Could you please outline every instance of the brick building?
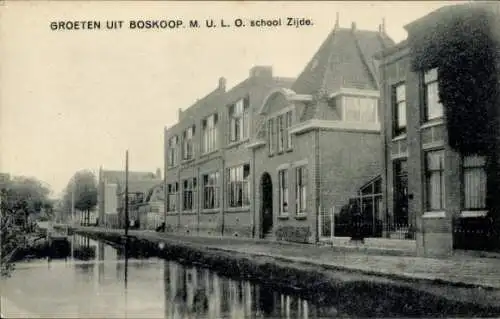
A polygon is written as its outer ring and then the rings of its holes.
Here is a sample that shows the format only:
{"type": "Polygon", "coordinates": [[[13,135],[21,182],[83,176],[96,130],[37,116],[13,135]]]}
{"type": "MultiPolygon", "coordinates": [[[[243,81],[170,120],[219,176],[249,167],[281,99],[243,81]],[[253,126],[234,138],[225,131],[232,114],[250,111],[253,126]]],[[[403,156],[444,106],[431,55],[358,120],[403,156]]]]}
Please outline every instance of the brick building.
{"type": "Polygon", "coordinates": [[[274,78],[270,67],[253,67],[250,77],[229,91],[225,91],[225,81],[221,79],[218,88],[184,111],[179,111],[179,123],[165,130],[165,162],[166,178],[165,197],[167,229],[193,234],[267,237],[303,242],[316,242],[320,236],[318,229],[318,215],[321,209],[335,208],[339,212],[363,185],[379,175],[382,167],[382,158],[378,101],[379,95],[377,62],[371,58],[377,52],[393,44],[381,25],[378,32],[358,30],[353,23],[352,28],[340,28],[338,23],[296,80],[274,78]]]}
{"type": "MultiPolygon", "coordinates": [[[[414,234],[418,253],[424,255],[448,255],[454,248],[468,248],[461,244],[473,242],[483,235],[483,240],[476,244],[484,249],[487,245],[485,241],[493,239],[484,237],[495,226],[489,221],[498,219],[498,192],[498,168],[500,126],[498,108],[498,80],[482,82],[487,73],[477,76],[477,72],[485,67],[498,75],[498,42],[492,41],[497,53],[488,64],[481,54],[474,51],[476,45],[467,45],[468,41],[477,41],[480,36],[477,32],[485,20],[479,18],[484,12],[472,13],[479,7],[468,4],[457,6],[447,6],[407,25],[408,39],[387,50],[380,55],[381,67],[381,98],[383,106],[383,135],[385,163],[383,175],[384,205],[387,212],[387,222],[414,234]],[[488,87],[488,95],[494,98],[492,107],[480,105],[488,99],[483,96],[475,104],[474,95],[477,87],[488,87]],[[450,98],[450,92],[455,95],[459,92],[470,95],[472,103],[461,100],[457,103],[450,98]],[[476,84],[467,88],[466,79],[478,76],[476,84]],[[468,60],[478,62],[472,69],[468,69],[468,60]],[[443,52],[457,48],[455,53],[443,52]],[[454,26],[452,31],[444,29],[450,26],[454,26]],[[447,88],[447,92],[440,92],[442,87],[447,88]],[[455,60],[445,60],[451,56],[455,60]],[[464,58],[456,58],[461,54],[464,58]],[[459,63],[457,59],[465,59],[459,63]]],[[[490,19],[489,30],[481,30],[482,34],[498,29],[498,15],[496,22],[490,19]]],[[[498,34],[494,37],[486,37],[483,41],[498,39],[498,34]]]]}

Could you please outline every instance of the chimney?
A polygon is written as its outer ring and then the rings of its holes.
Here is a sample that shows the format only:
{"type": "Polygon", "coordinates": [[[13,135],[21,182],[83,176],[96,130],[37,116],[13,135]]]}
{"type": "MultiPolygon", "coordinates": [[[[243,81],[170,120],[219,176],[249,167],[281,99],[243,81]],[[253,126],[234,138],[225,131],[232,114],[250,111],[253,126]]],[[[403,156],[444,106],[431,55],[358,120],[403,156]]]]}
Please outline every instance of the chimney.
{"type": "Polygon", "coordinates": [[[156,171],[156,178],[161,179],[162,179],[161,173],[161,169],[159,168],[157,168],[156,171]]]}
{"type": "Polygon", "coordinates": [[[218,83],[218,89],[222,91],[225,91],[226,89],[226,79],[224,77],[220,77],[218,83]]]}
{"type": "Polygon", "coordinates": [[[351,29],[352,31],[356,31],[356,22],[352,22],[351,25],[351,29]]]}
{"type": "Polygon", "coordinates": [[[250,77],[261,77],[272,78],[273,75],[272,66],[254,66],[250,71],[250,77]]]}
{"type": "Polygon", "coordinates": [[[339,12],[337,12],[336,15],[335,27],[337,30],[340,26],[339,21],[339,12]]]}
{"type": "Polygon", "coordinates": [[[379,26],[379,33],[381,34],[385,34],[385,18],[382,18],[382,22],[379,26]]]}
{"type": "Polygon", "coordinates": [[[178,111],[178,120],[181,121],[183,112],[181,108],[179,108],[178,111]]]}

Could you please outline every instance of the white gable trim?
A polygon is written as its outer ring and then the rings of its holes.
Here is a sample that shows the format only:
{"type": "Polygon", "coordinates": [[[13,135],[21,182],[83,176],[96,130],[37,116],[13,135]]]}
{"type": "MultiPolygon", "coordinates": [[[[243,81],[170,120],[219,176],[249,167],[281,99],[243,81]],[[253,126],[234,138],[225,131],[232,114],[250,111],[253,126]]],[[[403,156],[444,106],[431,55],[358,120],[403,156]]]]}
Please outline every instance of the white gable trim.
{"type": "Polygon", "coordinates": [[[330,94],[330,98],[334,98],[334,97],[346,95],[364,97],[370,97],[377,98],[381,97],[379,91],[375,90],[368,90],[352,89],[342,88],[338,91],[334,92],[330,94]]]}
{"type": "Polygon", "coordinates": [[[291,89],[283,88],[275,88],[267,95],[259,109],[258,114],[262,114],[260,115],[266,114],[267,109],[267,105],[270,98],[276,94],[282,94],[288,102],[289,101],[309,101],[313,100],[311,95],[297,94],[292,90],[291,89]]]}
{"type": "Polygon", "coordinates": [[[308,130],[319,129],[345,131],[370,132],[380,132],[381,128],[380,123],[365,123],[357,122],[335,121],[329,121],[312,119],[298,124],[293,126],[290,131],[291,134],[296,134],[308,131],[308,130]]]}

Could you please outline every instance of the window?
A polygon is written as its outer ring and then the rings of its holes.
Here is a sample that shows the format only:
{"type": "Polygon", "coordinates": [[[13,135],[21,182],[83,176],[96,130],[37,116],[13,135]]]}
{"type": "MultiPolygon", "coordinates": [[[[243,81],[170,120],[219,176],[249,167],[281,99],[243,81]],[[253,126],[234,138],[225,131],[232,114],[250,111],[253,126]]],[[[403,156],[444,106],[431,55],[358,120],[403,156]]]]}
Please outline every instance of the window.
{"type": "Polygon", "coordinates": [[[214,209],[219,207],[219,197],[220,199],[219,190],[219,172],[213,172],[203,176],[203,209],[214,209]]]}
{"type": "Polygon", "coordinates": [[[286,126],[287,130],[286,139],[286,146],[288,150],[291,150],[292,148],[292,137],[290,133],[289,132],[290,128],[292,125],[292,112],[290,111],[286,113],[286,126]]]}
{"type": "Polygon", "coordinates": [[[184,160],[188,160],[193,158],[193,139],[195,132],[195,126],[193,125],[186,130],[184,131],[183,140],[183,158],[184,160]]]}
{"type": "Polygon", "coordinates": [[[206,153],[214,151],[217,147],[217,130],[218,114],[212,114],[202,121],[202,125],[203,129],[202,152],[206,153]]]}
{"type": "Polygon", "coordinates": [[[443,115],[443,106],[440,102],[439,99],[438,78],[437,69],[433,69],[424,73],[424,79],[425,87],[424,91],[425,99],[425,109],[424,120],[427,121],[438,118],[441,118],[443,115]]]}
{"type": "Polygon", "coordinates": [[[228,200],[228,207],[241,207],[249,205],[250,193],[249,183],[250,165],[248,164],[230,168],[227,169],[228,190],[227,188],[228,200]]]}
{"type": "Polygon", "coordinates": [[[344,120],[347,121],[353,122],[374,123],[378,123],[377,114],[377,100],[370,98],[365,98],[346,96],[344,99],[344,120]]]}
{"type": "Polygon", "coordinates": [[[288,171],[286,170],[281,170],[278,172],[279,186],[279,209],[280,215],[287,215],[288,213],[288,205],[289,201],[288,190],[288,171]]]}
{"type": "Polygon", "coordinates": [[[177,135],[172,137],[168,140],[168,148],[167,152],[168,164],[171,167],[177,165],[178,143],[178,137],[177,135]]]}
{"type": "Polygon", "coordinates": [[[274,119],[269,119],[268,122],[268,139],[269,153],[272,155],[274,152],[274,138],[273,140],[274,134],[274,119]]]}
{"type": "Polygon", "coordinates": [[[249,136],[249,97],[241,99],[234,104],[229,107],[230,129],[230,142],[236,142],[246,140],[249,136]]]}
{"type": "Polygon", "coordinates": [[[284,139],[285,133],[284,120],[283,115],[281,115],[277,117],[277,136],[278,141],[277,150],[278,152],[282,152],[284,149],[285,142],[284,139]]]}
{"type": "Polygon", "coordinates": [[[486,202],[487,178],[485,166],[486,162],[485,157],[479,156],[464,156],[463,159],[462,169],[463,191],[463,208],[466,210],[477,210],[486,209],[486,202]]]}
{"type": "Polygon", "coordinates": [[[307,207],[307,170],[305,166],[296,168],[296,214],[305,214],[307,207]]]}
{"type": "Polygon", "coordinates": [[[426,152],[425,163],[426,185],[426,194],[427,210],[431,211],[434,210],[440,210],[445,208],[445,188],[444,165],[444,151],[441,150],[439,151],[426,152]]]}
{"type": "Polygon", "coordinates": [[[177,209],[177,197],[178,183],[167,184],[167,211],[170,212],[175,212],[177,209]]]}
{"type": "Polygon", "coordinates": [[[194,206],[194,195],[196,191],[196,178],[191,178],[183,181],[183,209],[184,211],[188,211],[193,210],[194,206]]]}
{"type": "Polygon", "coordinates": [[[407,124],[406,107],[406,88],[405,84],[398,84],[393,89],[393,117],[394,137],[405,133],[407,124]]]}

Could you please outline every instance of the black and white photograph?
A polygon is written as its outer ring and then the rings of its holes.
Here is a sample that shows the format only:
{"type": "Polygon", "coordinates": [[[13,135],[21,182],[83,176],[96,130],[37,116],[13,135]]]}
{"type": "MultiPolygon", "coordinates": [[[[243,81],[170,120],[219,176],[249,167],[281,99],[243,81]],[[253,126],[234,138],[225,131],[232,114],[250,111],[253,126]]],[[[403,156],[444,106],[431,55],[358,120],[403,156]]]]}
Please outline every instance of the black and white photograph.
{"type": "Polygon", "coordinates": [[[74,1],[0,0],[0,318],[231,318],[500,318],[500,3],[495,1],[74,1]]]}

